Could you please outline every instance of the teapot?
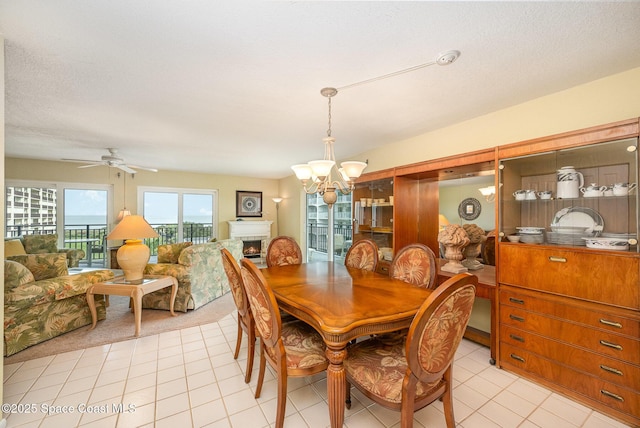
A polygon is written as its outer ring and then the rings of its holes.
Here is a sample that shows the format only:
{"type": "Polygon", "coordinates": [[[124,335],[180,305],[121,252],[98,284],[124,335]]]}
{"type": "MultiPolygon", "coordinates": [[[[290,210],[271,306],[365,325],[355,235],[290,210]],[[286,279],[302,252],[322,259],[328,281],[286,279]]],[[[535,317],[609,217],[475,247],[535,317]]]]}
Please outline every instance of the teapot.
{"type": "Polygon", "coordinates": [[[580,191],[584,194],[584,197],[593,197],[604,196],[604,191],[608,188],[605,186],[599,186],[595,183],[591,183],[589,186],[585,187],[580,187],[580,191]]]}
{"type": "Polygon", "coordinates": [[[616,196],[625,196],[629,194],[632,190],[636,188],[637,184],[635,183],[615,183],[613,186],[613,195],[616,196]]]}
{"type": "Polygon", "coordinates": [[[579,189],[584,186],[584,177],[582,173],[576,171],[573,166],[565,166],[558,170],[557,171],[557,185],[556,194],[558,198],[578,198],[580,193],[579,189]]]}

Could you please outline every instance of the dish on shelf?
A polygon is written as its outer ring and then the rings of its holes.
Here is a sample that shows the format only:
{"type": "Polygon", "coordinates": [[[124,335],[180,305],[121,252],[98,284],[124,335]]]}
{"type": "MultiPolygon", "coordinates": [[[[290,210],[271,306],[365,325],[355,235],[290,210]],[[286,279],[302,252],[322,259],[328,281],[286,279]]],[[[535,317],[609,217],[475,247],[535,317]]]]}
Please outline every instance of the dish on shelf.
{"type": "Polygon", "coordinates": [[[584,236],[585,235],[590,235],[587,233],[588,227],[578,226],[567,226],[557,225],[551,224],[552,231],[561,234],[566,234],[575,235],[575,234],[584,236]]]}
{"type": "Polygon", "coordinates": [[[521,238],[521,236],[519,235],[508,235],[507,238],[510,242],[519,242],[521,238]]]}
{"type": "Polygon", "coordinates": [[[586,242],[586,247],[594,249],[620,250],[624,251],[629,249],[629,244],[627,240],[617,238],[601,237],[590,237],[588,238],[583,238],[586,242]]]}
{"type": "Polygon", "coordinates": [[[544,241],[544,235],[541,233],[537,234],[521,234],[520,237],[520,242],[522,243],[535,244],[542,244],[544,241]]]}
{"type": "Polygon", "coordinates": [[[581,227],[585,229],[583,234],[593,236],[598,236],[602,231],[604,227],[604,221],[602,217],[599,213],[592,209],[584,207],[569,207],[560,210],[555,215],[551,225],[553,231],[553,227],[581,227]]]}
{"type": "Polygon", "coordinates": [[[526,234],[533,235],[538,235],[543,233],[545,229],[544,227],[516,227],[520,235],[526,234]]]}
{"type": "Polygon", "coordinates": [[[559,245],[582,246],[586,246],[586,241],[582,238],[588,238],[591,236],[586,236],[582,234],[567,234],[555,232],[547,232],[546,237],[548,243],[553,244],[559,245]]]}

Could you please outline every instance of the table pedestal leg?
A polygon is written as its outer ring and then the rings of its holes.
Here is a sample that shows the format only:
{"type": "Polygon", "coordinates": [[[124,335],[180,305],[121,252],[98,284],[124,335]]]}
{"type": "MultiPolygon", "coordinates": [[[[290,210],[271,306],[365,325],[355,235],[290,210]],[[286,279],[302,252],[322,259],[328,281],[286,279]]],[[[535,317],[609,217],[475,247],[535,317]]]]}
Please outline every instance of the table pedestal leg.
{"type": "Polygon", "coordinates": [[[326,355],[329,361],[329,365],[327,369],[327,393],[330,417],[331,428],[342,428],[344,420],[344,411],[346,395],[346,376],[343,364],[343,361],[346,356],[346,351],[344,347],[340,348],[332,348],[327,347],[326,351],[326,355]]]}
{"type": "Polygon", "coordinates": [[[135,322],[135,336],[139,338],[141,327],[141,318],[142,300],[143,292],[140,288],[136,288],[133,298],[133,306],[135,322]]]}

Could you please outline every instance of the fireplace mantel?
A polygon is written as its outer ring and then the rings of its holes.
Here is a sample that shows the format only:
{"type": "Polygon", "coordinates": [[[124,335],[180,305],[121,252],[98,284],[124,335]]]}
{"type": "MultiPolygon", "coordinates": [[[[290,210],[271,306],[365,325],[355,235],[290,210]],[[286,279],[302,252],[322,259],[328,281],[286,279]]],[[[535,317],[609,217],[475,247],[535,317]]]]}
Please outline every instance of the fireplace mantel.
{"type": "Polygon", "coordinates": [[[240,239],[246,237],[252,237],[259,236],[264,239],[270,239],[271,227],[273,221],[228,221],[229,227],[229,234],[231,239],[240,239]]]}

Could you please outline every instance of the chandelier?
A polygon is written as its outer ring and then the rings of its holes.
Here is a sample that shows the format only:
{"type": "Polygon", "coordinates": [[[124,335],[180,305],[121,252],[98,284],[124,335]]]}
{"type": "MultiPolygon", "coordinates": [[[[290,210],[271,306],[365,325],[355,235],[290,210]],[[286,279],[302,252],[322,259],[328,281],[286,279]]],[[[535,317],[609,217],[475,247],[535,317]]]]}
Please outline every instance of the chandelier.
{"type": "Polygon", "coordinates": [[[328,98],[328,124],[327,137],[323,139],[324,145],[324,156],[322,160],[316,160],[310,161],[306,164],[298,164],[291,167],[302,184],[304,189],[307,194],[321,194],[324,202],[331,207],[337,200],[337,190],[346,195],[352,192],[354,188],[355,180],[360,176],[367,165],[365,162],[355,161],[348,161],[342,162],[340,168],[337,167],[335,159],[334,146],[335,139],[331,135],[331,98],[339,92],[334,88],[323,88],[320,92],[324,97],[328,98]]]}

